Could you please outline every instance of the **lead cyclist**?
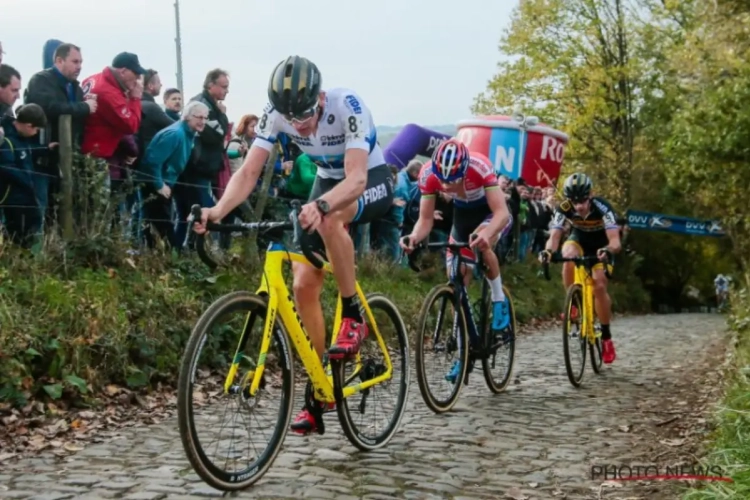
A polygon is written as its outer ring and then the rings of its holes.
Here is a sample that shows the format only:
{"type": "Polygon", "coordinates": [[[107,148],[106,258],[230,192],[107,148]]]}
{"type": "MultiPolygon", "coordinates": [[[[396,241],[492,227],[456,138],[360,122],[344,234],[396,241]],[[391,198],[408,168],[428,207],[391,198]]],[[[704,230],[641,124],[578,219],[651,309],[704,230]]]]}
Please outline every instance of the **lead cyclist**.
{"type": "MultiPolygon", "coordinates": [[[[300,226],[309,233],[317,233],[322,240],[342,298],[342,321],[336,342],[328,351],[329,359],[340,359],[356,355],[368,333],[356,295],[354,249],[347,225],[353,222],[366,223],[383,217],[391,207],[393,199],[393,179],[377,141],[375,125],[369,110],[361,98],[352,90],[339,88],[322,91],[321,75],[316,65],[303,57],[291,56],[276,66],[269,80],[268,89],[269,103],[256,127],[256,137],[241,168],[232,176],[224,194],[215,207],[202,209],[202,220],[195,228],[196,232],[204,232],[206,221],[220,221],[250,195],[279,134],[284,133],[319,166],[308,203],[302,206],[299,216],[300,226]]],[[[320,297],[325,273],[308,264],[293,263],[293,289],[297,310],[307,333],[318,355],[323,358],[325,352],[326,332],[320,297]]],[[[290,428],[301,435],[318,429],[318,422],[311,413],[303,408],[290,428]]],[[[326,409],[331,412],[335,405],[329,405],[326,409]]]]}
{"type": "MultiPolygon", "coordinates": [[[[406,253],[411,253],[417,244],[426,238],[432,230],[437,196],[441,191],[453,197],[453,224],[449,242],[471,242],[473,249],[462,249],[461,254],[471,261],[475,260],[474,247],[480,251],[487,270],[486,275],[491,290],[492,310],[492,329],[495,336],[510,325],[510,318],[508,301],[503,292],[499,261],[494,251],[498,239],[512,228],[512,220],[490,160],[484,155],[469,152],[465,145],[456,139],[449,139],[437,147],[430,161],[423,166],[418,182],[421,193],[419,218],[410,235],[401,239],[400,244],[406,253]]],[[[461,370],[457,361],[445,378],[453,384],[461,370]]],[[[472,267],[462,265],[460,271],[466,285],[470,283],[472,267]]],[[[449,250],[446,256],[446,268],[450,271],[454,254],[449,250]]]]}

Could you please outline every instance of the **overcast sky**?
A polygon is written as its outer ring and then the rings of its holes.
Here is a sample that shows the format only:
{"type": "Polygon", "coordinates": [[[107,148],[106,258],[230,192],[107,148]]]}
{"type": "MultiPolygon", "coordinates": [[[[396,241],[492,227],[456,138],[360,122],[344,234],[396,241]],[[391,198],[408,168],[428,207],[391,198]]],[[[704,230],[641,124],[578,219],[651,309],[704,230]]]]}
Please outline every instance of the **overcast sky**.
{"type": "MultiPolygon", "coordinates": [[[[232,121],[247,112],[259,113],[265,103],[267,80],[275,64],[292,53],[314,60],[323,74],[323,87],[345,86],[356,90],[371,108],[377,125],[401,125],[412,121],[424,125],[450,124],[470,116],[469,106],[494,74],[499,56],[497,48],[501,32],[507,25],[516,0],[385,0],[373,2],[337,0],[294,0],[276,1],[226,0],[180,0],[185,94],[192,96],[199,92],[206,71],[217,66],[230,71],[230,91],[226,103],[232,121]]],[[[42,46],[47,39],[55,38],[81,45],[84,61],[81,79],[102,70],[119,51],[137,52],[144,67],[158,70],[166,87],[176,86],[174,0],[0,0],[1,23],[0,40],[6,53],[3,60],[21,72],[24,86],[32,74],[42,69],[42,46]]]]}

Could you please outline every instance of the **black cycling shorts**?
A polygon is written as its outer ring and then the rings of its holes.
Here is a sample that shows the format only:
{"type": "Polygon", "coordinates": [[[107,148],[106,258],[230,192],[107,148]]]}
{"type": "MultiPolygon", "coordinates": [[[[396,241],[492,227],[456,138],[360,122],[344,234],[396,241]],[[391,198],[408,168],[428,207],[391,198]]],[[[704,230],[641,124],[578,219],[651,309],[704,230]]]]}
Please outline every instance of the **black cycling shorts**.
{"type": "MultiPolygon", "coordinates": [[[[453,224],[451,229],[449,241],[452,243],[464,243],[469,242],[470,235],[475,232],[481,226],[489,223],[493,216],[490,206],[486,204],[481,206],[473,208],[462,208],[454,205],[453,210],[453,224]]],[[[502,229],[497,238],[501,238],[509,233],[512,228],[513,222],[512,214],[506,227],[502,229]]],[[[475,260],[474,252],[469,248],[461,249],[461,253],[466,259],[475,260]]],[[[448,257],[453,254],[448,249],[448,257]]]]}
{"type": "MultiPolygon", "coordinates": [[[[350,236],[357,224],[365,224],[383,218],[390,209],[393,203],[394,179],[389,166],[384,164],[368,170],[367,182],[364,192],[357,200],[358,210],[349,226],[350,236]]],[[[338,179],[316,177],[310,193],[309,201],[313,201],[331,190],[344,179],[338,179]]],[[[317,231],[312,237],[311,243],[316,251],[322,251],[325,247],[317,231]]]]}
{"type": "MultiPolygon", "coordinates": [[[[394,181],[390,168],[384,164],[368,170],[367,184],[364,192],[357,201],[358,207],[357,213],[351,223],[365,224],[381,218],[390,210],[393,200],[394,181]]],[[[316,177],[310,193],[309,201],[313,201],[331,190],[344,179],[338,179],[316,177]]]]}
{"type": "MultiPolygon", "coordinates": [[[[598,250],[607,246],[609,241],[605,231],[600,231],[587,233],[573,229],[563,245],[572,245],[576,246],[583,257],[592,257],[596,256],[598,250]]],[[[612,259],[609,263],[609,269],[611,273],[615,263],[613,255],[612,259]]],[[[603,267],[600,262],[593,267],[595,269],[603,267]]]]}

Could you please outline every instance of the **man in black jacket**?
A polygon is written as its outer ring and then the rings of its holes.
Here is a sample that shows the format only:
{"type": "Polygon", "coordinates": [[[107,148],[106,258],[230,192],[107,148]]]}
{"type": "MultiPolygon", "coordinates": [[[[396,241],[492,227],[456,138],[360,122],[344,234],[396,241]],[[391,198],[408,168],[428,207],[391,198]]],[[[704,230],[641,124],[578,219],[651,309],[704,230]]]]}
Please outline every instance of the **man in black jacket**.
{"type": "MultiPolygon", "coordinates": [[[[40,134],[40,145],[45,147],[50,143],[58,143],[60,139],[59,116],[70,115],[72,124],[72,145],[75,150],[79,149],[82,143],[84,126],[87,117],[97,109],[97,103],[95,99],[84,101],[82,89],[77,79],[81,71],[82,59],[80,48],[70,43],[63,43],[57,47],[54,56],[54,65],[50,68],[36,73],[30,80],[24,96],[26,104],[38,104],[43,110],[47,119],[47,125],[44,134],[40,134]]],[[[46,161],[47,165],[37,165],[37,171],[47,174],[49,185],[48,193],[49,199],[42,194],[41,202],[44,208],[48,206],[48,223],[55,219],[52,215],[57,205],[55,198],[59,190],[59,157],[56,149],[52,149],[46,161]]]]}
{"type": "Polygon", "coordinates": [[[169,117],[159,104],[156,103],[155,98],[159,96],[162,86],[158,72],[152,69],[148,69],[144,76],[144,91],[142,97],[142,119],[138,134],[138,141],[139,151],[143,154],[157,132],[175,122],[176,121],[169,117]]]}
{"type": "Polygon", "coordinates": [[[0,64],[0,119],[6,115],[14,117],[12,108],[19,96],[21,85],[21,75],[16,69],[9,65],[5,64],[0,64]]]}
{"type": "Polygon", "coordinates": [[[193,204],[198,204],[203,207],[210,207],[214,206],[211,188],[216,181],[219,172],[223,166],[225,150],[225,141],[229,127],[229,122],[223,101],[226,97],[229,87],[228,73],[221,69],[215,69],[208,72],[205,79],[202,93],[192,98],[191,101],[199,101],[205,104],[209,109],[208,120],[204,129],[196,139],[194,153],[173,192],[178,212],[180,226],[177,232],[178,237],[183,238],[187,235],[187,226],[185,221],[190,214],[190,209],[193,204]]]}

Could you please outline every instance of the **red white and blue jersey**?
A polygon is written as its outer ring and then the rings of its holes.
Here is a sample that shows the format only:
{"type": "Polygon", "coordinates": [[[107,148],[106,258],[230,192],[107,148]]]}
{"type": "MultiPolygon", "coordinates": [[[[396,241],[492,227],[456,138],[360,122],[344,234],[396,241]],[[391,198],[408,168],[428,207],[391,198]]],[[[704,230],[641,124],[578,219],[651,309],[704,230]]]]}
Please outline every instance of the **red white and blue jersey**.
{"type": "Polygon", "coordinates": [[[419,175],[418,185],[422,197],[434,197],[440,192],[444,192],[453,198],[453,205],[458,208],[473,208],[487,205],[486,190],[499,189],[497,176],[494,171],[491,161],[484,155],[471,151],[469,165],[463,179],[463,184],[456,192],[444,190],[440,180],[432,171],[432,162],[428,161],[422,168],[419,175]]]}

